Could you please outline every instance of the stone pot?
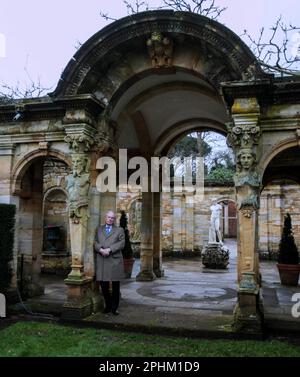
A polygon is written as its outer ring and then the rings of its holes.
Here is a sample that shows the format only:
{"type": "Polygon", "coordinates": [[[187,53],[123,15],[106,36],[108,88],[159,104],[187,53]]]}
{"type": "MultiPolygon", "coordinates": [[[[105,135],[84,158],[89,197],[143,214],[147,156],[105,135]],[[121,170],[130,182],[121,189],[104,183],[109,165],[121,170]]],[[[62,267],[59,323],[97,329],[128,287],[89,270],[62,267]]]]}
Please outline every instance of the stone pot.
{"type": "Polygon", "coordinates": [[[133,267],[135,259],[133,258],[129,259],[123,259],[124,264],[124,268],[125,278],[131,278],[133,267]]]}
{"type": "Polygon", "coordinates": [[[298,286],[299,275],[300,271],[300,264],[277,264],[277,267],[279,272],[281,283],[282,285],[293,286],[298,286]]]}

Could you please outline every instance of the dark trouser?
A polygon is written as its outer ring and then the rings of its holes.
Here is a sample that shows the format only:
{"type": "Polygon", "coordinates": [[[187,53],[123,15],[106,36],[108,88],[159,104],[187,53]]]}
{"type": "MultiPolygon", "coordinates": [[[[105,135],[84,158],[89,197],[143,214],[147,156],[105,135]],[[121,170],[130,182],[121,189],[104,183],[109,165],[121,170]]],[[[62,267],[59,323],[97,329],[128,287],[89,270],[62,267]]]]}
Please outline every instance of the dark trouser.
{"type": "Polygon", "coordinates": [[[110,293],[109,285],[109,281],[100,281],[100,284],[105,302],[105,304],[106,308],[112,310],[112,312],[116,311],[118,309],[120,296],[120,282],[118,281],[113,281],[112,284],[112,293],[110,293]]]}

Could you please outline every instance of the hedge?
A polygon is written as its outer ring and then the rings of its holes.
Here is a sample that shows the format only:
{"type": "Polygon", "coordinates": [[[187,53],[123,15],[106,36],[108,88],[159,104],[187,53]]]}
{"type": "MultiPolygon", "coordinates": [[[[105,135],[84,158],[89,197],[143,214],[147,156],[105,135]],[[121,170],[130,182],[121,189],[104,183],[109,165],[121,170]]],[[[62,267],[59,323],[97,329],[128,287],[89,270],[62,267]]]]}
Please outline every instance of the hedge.
{"type": "Polygon", "coordinates": [[[14,205],[0,204],[0,292],[6,290],[10,285],[11,280],[12,276],[12,271],[11,262],[13,259],[14,235],[15,217],[16,209],[14,205]]]}

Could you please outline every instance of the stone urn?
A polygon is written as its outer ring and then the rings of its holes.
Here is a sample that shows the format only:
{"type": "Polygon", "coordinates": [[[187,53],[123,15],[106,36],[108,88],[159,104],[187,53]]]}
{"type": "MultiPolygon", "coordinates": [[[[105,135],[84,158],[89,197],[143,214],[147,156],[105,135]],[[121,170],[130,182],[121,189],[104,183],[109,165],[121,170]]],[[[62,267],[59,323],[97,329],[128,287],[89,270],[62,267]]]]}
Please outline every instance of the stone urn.
{"type": "Polygon", "coordinates": [[[204,247],[201,254],[202,260],[202,264],[206,267],[204,268],[215,269],[227,269],[229,263],[229,259],[230,253],[228,248],[221,243],[209,243],[208,245],[204,247]]]}

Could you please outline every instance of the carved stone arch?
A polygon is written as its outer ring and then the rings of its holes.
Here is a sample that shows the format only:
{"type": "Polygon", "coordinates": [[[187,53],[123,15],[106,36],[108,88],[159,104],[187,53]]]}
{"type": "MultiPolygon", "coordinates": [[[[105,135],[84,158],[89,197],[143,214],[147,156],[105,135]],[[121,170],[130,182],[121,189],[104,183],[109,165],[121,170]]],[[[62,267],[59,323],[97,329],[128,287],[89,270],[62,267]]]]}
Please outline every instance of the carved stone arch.
{"type": "MultiPolygon", "coordinates": [[[[281,175],[276,174],[269,176],[267,180],[265,180],[265,175],[269,166],[273,159],[280,155],[282,152],[287,151],[292,148],[299,148],[300,152],[299,140],[296,138],[289,138],[284,140],[283,140],[273,146],[273,148],[265,153],[260,160],[259,169],[261,173],[260,175],[261,179],[261,193],[266,186],[266,185],[275,180],[282,178],[281,175]]],[[[300,178],[298,172],[298,168],[293,171],[286,170],[285,174],[285,178],[292,180],[300,184],[300,178]]]]}
{"type": "Polygon", "coordinates": [[[67,199],[69,195],[66,189],[62,187],[58,186],[54,186],[49,188],[44,192],[44,198],[43,200],[45,201],[49,195],[53,194],[54,192],[59,191],[63,192],[66,196],[67,199]]]}
{"type": "Polygon", "coordinates": [[[159,140],[154,149],[154,156],[166,155],[170,148],[175,144],[183,137],[191,132],[196,131],[200,129],[218,132],[219,133],[225,136],[226,134],[226,126],[220,122],[214,121],[210,119],[201,118],[189,119],[178,123],[173,125],[161,135],[160,134],[159,140]]]}
{"type": "Polygon", "coordinates": [[[51,157],[56,158],[64,162],[67,166],[71,167],[72,165],[71,158],[67,155],[61,151],[51,149],[53,150],[35,150],[30,152],[24,156],[17,162],[12,171],[12,184],[11,189],[12,195],[17,195],[21,190],[21,185],[22,179],[27,170],[32,164],[35,160],[42,158],[47,158],[51,157]]]}
{"type": "MultiPolygon", "coordinates": [[[[108,74],[106,76],[110,80],[109,73],[114,60],[120,61],[119,53],[122,49],[128,50],[128,46],[138,47],[139,51],[141,46],[145,47],[144,55],[147,55],[146,42],[152,33],[160,33],[174,39],[179,38],[189,38],[197,42],[198,49],[201,49],[204,43],[208,46],[208,50],[215,51],[222,56],[219,70],[214,69],[209,78],[216,84],[227,80],[251,79],[265,76],[251,50],[247,47],[237,35],[223,25],[206,17],[187,12],[175,12],[171,10],[157,10],[144,12],[129,16],[112,23],[91,37],[77,52],[67,66],[62,75],[58,85],[51,96],[73,95],[92,91],[86,86],[87,78],[92,85],[96,83],[98,78],[98,69],[102,65],[108,74]],[[226,75],[226,70],[221,67],[225,60],[228,64],[230,75],[226,75]],[[113,56],[118,56],[117,60],[113,56]]],[[[121,52],[123,68],[126,76],[130,76],[130,65],[125,61],[121,52]]],[[[143,68],[137,67],[137,71],[142,72],[146,67],[151,68],[151,58],[148,62],[143,68]]],[[[121,83],[111,81],[111,84],[117,88],[121,83]]]]}

